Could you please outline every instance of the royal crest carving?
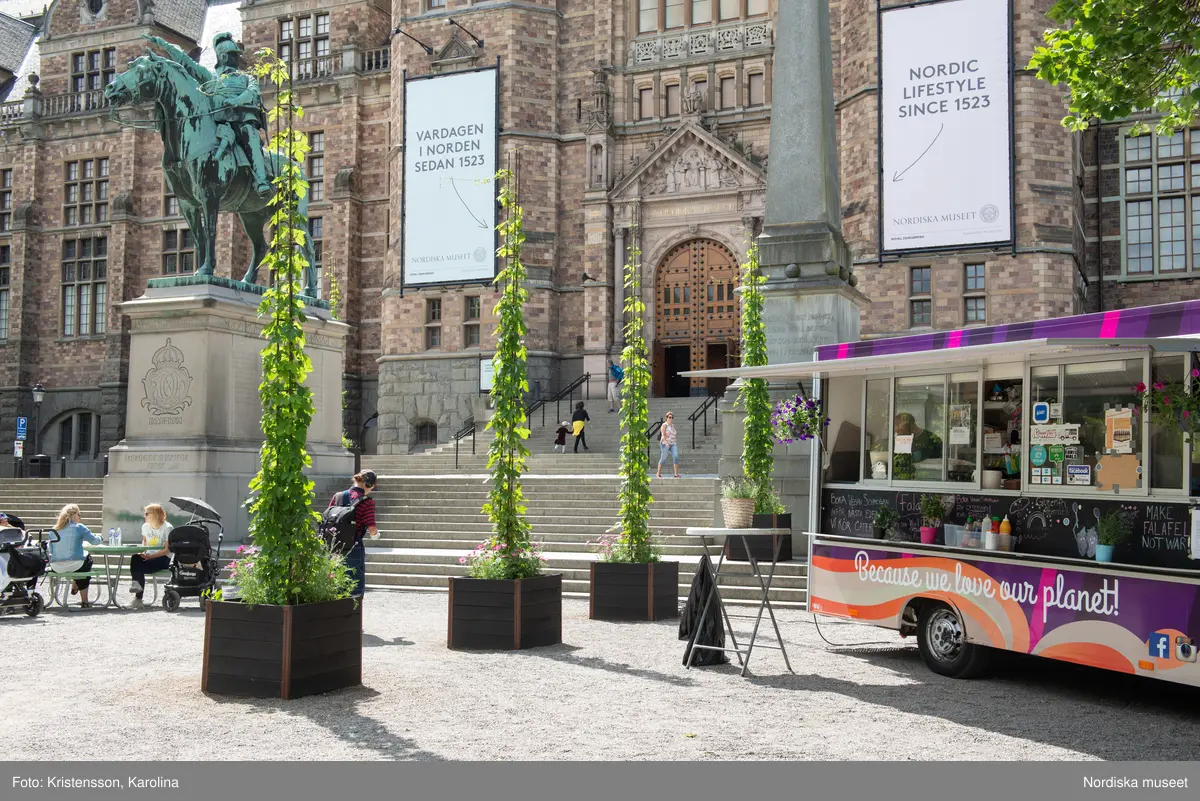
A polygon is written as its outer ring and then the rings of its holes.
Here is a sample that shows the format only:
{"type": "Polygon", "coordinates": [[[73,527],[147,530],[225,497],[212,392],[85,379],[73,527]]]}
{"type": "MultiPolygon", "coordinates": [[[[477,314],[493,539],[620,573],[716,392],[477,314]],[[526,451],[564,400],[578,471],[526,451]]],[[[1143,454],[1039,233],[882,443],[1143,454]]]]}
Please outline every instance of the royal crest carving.
{"type": "Polygon", "coordinates": [[[182,414],[182,410],[193,403],[189,393],[192,378],[184,365],[184,355],[181,350],[171,344],[171,339],[167,337],[165,345],[154,353],[151,359],[153,365],[142,380],[145,392],[141,405],[149,410],[151,414],[157,416],[182,414]]]}

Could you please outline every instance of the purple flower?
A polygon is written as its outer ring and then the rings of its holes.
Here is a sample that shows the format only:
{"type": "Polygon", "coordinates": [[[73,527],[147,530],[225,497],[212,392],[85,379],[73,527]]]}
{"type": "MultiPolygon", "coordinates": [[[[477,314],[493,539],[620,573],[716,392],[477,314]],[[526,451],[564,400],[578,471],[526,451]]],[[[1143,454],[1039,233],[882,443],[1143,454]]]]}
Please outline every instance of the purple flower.
{"type": "Polygon", "coordinates": [[[1165,384],[1160,381],[1155,381],[1152,387],[1156,390],[1162,390],[1165,388],[1165,384]]]}
{"type": "Polygon", "coordinates": [[[1195,378],[1200,378],[1200,369],[1193,369],[1191,372],[1192,377],[1195,378]]]}

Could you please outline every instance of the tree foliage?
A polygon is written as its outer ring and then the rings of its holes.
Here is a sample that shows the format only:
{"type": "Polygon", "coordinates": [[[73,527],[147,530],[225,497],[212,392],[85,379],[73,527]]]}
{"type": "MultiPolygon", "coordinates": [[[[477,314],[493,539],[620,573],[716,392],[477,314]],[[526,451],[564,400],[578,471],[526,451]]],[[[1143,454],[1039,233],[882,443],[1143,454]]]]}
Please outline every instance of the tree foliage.
{"type": "Polygon", "coordinates": [[[615,545],[607,555],[608,561],[643,563],[654,561],[658,558],[650,542],[651,532],[649,526],[651,496],[646,438],[648,415],[648,397],[651,375],[646,343],[643,334],[645,304],[642,298],[641,253],[636,227],[631,232],[632,243],[629,260],[624,266],[625,299],[624,303],[625,321],[624,329],[625,343],[621,358],[624,363],[620,413],[623,430],[621,439],[620,472],[621,477],[619,535],[615,545]]]}
{"type": "Polygon", "coordinates": [[[501,170],[496,174],[500,202],[507,215],[498,227],[503,243],[496,253],[505,264],[495,280],[502,292],[494,312],[497,318],[496,349],[493,358],[494,377],[490,394],[493,404],[493,414],[486,427],[493,432],[488,461],[491,480],[488,498],[482,509],[493,525],[493,536],[473,553],[470,559],[470,575],[479,578],[519,579],[538,575],[542,564],[530,541],[531,526],[525,516],[526,509],[521,482],[529,452],[526,443],[529,433],[524,398],[529,389],[527,374],[526,326],[523,307],[528,298],[525,269],[520,259],[524,238],[523,210],[518,201],[512,172],[501,170]]]}
{"type": "Polygon", "coordinates": [[[1039,77],[1055,84],[1066,84],[1071,90],[1070,113],[1062,123],[1073,131],[1086,128],[1092,119],[1119,120],[1145,110],[1163,114],[1157,129],[1164,133],[1191,124],[1200,106],[1200,0],[1058,0],[1048,13],[1052,20],[1066,27],[1045,31],[1046,46],[1037,48],[1029,66],[1039,77]]]}
{"type": "Polygon", "coordinates": [[[271,246],[263,262],[275,279],[265,292],[258,312],[267,319],[262,333],[268,344],[262,351],[261,426],[265,438],[260,453],[261,465],[249,488],[257,494],[249,506],[251,537],[259,550],[252,562],[257,602],[269,604],[300,604],[348,596],[348,582],[317,581],[332,573],[340,558],[332,555],[316,534],[317,513],[312,510],[314,484],[303,471],[312,465],[306,449],[307,431],[314,415],[313,392],[303,383],[313,368],[305,349],[302,275],[308,266],[303,247],[308,225],[298,212],[298,203],[309,186],[300,168],[309,150],[307,137],[292,126],[304,111],[294,103],[287,66],[268,50],[261,51],[253,72],[277,86],[277,104],[269,111],[268,120],[276,129],[267,147],[282,154],[274,184],[271,246]]]}
{"type": "MultiPolygon", "coordinates": [[[[774,465],[770,397],[766,379],[743,379],[739,400],[745,412],[743,448],[743,471],[745,478],[756,486],[756,513],[767,514],[776,512],[772,481],[774,465]]],[[[741,294],[742,300],[741,333],[742,365],[748,367],[765,366],[768,359],[766,334],[763,319],[764,298],[763,289],[766,279],[759,270],[758,245],[752,243],[748,251],[747,260],[742,266],[741,294]]]]}

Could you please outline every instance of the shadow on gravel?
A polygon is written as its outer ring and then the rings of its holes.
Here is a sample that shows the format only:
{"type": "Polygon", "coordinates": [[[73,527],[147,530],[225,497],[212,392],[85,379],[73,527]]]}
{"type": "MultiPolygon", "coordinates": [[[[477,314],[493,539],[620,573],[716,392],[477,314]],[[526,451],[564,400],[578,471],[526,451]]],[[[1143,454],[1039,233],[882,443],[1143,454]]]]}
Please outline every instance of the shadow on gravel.
{"type": "Polygon", "coordinates": [[[358,687],[294,700],[238,698],[212,695],[207,697],[219,704],[236,704],[253,712],[269,714],[280,713],[295,717],[303,717],[324,728],[339,739],[353,747],[372,751],[387,759],[396,760],[444,761],[443,756],[420,749],[412,739],[395,735],[385,724],[357,711],[359,703],[378,697],[380,693],[368,687],[358,687]]]}
{"type": "MultiPolygon", "coordinates": [[[[748,676],[746,680],[757,686],[783,690],[832,693],[912,714],[930,716],[996,733],[1085,753],[1106,760],[1195,760],[1196,749],[1192,734],[1200,707],[1200,689],[1041,658],[1000,652],[986,677],[975,680],[949,679],[930,672],[913,647],[850,645],[827,649],[842,656],[856,658],[908,680],[894,685],[863,683],[804,673],[803,648],[790,652],[797,675],[748,676]]],[[[755,660],[755,666],[763,670],[764,664],[755,660]]]]}
{"type": "Polygon", "coordinates": [[[384,639],[372,634],[363,633],[363,647],[413,646],[415,642],[407,640],[402,637],[396,637],[389,640],[384,639]]]}
{"type": "Polygon", "coordinates": [[[698,685],[694,679],[667,674],[656,671],[637,668],[621,663],[612,662],[599,657],[587,657],[579,656],[573,652],[581,650],[580,646],[558,645],[519,651],[515,655],[530,658],[542,658],[566,664],[605,671],[667,684],[678,687],[692,687],[698,685]]]}

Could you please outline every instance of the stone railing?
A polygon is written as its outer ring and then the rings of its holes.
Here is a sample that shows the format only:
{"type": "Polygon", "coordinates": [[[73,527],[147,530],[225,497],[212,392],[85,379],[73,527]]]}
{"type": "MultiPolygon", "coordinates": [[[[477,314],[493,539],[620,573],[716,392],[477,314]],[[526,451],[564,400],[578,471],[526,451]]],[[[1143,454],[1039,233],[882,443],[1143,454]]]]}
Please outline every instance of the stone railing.
{"type": "MultiPolygon", "coordinates": [[[[101,89],[84,92],[49,95],[31,93],[21,100],[0,103],[0,128],[16,126],[25,120],[36,118],[54,118],[103,112],[109,106],[101,89]]],[[[304,83],[322,80],[339,75],[358,73],[362,74],[386,72],[390,69],[390,49],[385,48],[359,52],[350,47],[339,54],[292,62],[293,81],[304,83]]]]}
{"type": "Polygon", "coordinates": [[[630,44],[630,63],[635,66],[661,63],[696,57],[732,54],[740,51],[773,47],[773,27],[771,21],[763,19],[739,21],[711,27],[707,26],[696,27],[687,30],[653,34],[637,38],[630,44]]]}

